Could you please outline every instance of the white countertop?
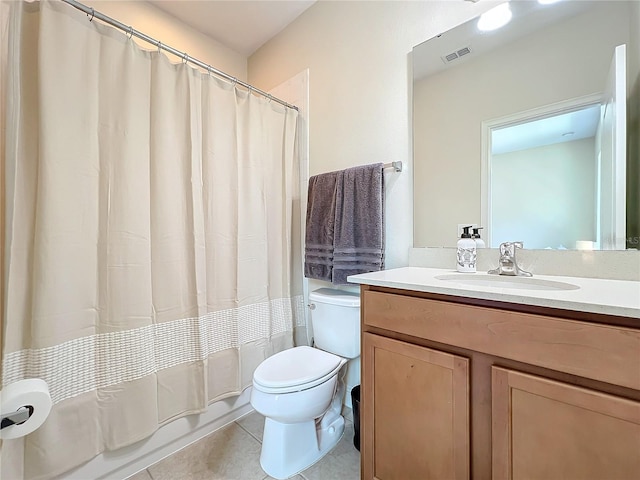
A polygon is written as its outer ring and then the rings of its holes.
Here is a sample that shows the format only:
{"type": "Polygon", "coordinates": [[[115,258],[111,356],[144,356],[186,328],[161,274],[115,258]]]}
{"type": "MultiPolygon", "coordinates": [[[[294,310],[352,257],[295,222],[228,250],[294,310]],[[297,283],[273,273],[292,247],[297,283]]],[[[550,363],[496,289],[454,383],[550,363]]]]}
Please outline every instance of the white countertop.
{"type": "Polygon", "coordinates": [[[454,270],[419,267],[404,267],[395,269],[349,276],[347,280],[352,283],[362,284],[471,298],[556,308],[568,310],[629,317],[640,319],[640,281],[629,281],[560,276],[536,275],[532,278],[546,281],[570,283],[581,288],[570,290],[540,290],[463,284],[435,278],[444,275],[460,275],[462,279],[467,276],[485,276],[487,272],[467,273],[458,273],[454,270]]]}

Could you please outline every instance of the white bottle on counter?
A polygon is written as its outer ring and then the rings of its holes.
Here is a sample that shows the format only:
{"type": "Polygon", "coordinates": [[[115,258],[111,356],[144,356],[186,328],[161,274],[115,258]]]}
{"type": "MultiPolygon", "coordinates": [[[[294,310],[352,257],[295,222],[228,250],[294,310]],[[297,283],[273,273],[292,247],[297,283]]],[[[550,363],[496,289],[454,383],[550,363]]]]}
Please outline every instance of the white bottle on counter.
{"type": "Polygon", "coordinates": [[[457,271],[463,273],[471,273],[476,272],[476,243],[469,232],[470,226],[463,227],[463,233],[457,243],[457,271]]]}
{"type": "Polygon", "coordinates": [[[485,243],[480,236],[479,230],[484,228],[482,227],[473,227],[472,230],[473,230],[472,237],[474,239],[476,246],[476,248],[485,248],[485,243]]]}

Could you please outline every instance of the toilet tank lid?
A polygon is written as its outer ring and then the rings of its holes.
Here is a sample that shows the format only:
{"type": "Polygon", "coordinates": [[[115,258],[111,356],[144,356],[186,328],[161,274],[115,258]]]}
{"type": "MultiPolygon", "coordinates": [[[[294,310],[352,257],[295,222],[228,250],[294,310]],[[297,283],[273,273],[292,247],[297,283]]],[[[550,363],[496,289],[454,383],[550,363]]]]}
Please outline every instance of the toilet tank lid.
{"type": "Polygon", "coordinates": [[[309,295],[309,300],[315,302],[351,307],[360,307],[360,295],[349,291],[326,288],[321,288],[311,292],[309,295]]]}

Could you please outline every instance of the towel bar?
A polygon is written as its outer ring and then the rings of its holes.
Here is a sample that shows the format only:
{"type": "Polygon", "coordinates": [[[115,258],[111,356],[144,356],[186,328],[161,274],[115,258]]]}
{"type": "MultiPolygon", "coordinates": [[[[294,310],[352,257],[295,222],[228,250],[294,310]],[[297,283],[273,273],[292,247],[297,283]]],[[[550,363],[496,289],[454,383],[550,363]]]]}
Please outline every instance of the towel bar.
{"type": "Polygon", "coordinates": [[[388,163],[383,165],[383,168],[394,168],[395,173],[396,172],[402,172],[403,166],[402,162],[400,161],[393,161],[395,162],[388,163]]]}

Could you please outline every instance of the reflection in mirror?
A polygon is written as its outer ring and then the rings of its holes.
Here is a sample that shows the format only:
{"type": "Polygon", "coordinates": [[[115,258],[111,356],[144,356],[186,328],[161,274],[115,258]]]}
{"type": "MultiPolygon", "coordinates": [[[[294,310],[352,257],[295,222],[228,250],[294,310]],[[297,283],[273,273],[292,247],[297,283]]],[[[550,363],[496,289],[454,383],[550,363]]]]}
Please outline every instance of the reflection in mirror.
{"type": "Polygon", "coordinates": [[[497,248],[499,244],[514,238],[527,238],[527,247],[536,249],[573,247],[577,244],[585,248],[595,248],[594,241],[590,239],[597,228],[596,222],[597,210],[596,166],[598,161],[596,137],[601,111],[599,103],[571,111],[561,111],[540,119],[525,119],[516,123],[490,129],[490,145],[487,169],[490,188],[482,191],[489,199],[487,210],[487,219],[482,219],[489,233],[485,239],[488,246],[497,248]]]}
{"type": "Polygon", "coordinates": [[[532,1],[511,2],[513,20],[495,32],[479,33],[475,19],[414,48],[413,120],[414,124],[414,246],[454,246],[459,224],[483,224],[487,246],[496,246],[503,241],[523,240],[526,248],[626,248],[637,248],[638,210],[638,107],[638,95],[640,2],[563,2],[544,6],[532,1]],[[627,45],[626,84],[622,100],[612,101],[606,87],[616,46],[627,45]],[[608,120],[623,108],[628,95],[627,134],[616,145],[613,139],[625,129],[608,120]],[[617,148],[618,164],[609,154],[617,148]]]}

